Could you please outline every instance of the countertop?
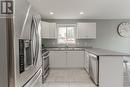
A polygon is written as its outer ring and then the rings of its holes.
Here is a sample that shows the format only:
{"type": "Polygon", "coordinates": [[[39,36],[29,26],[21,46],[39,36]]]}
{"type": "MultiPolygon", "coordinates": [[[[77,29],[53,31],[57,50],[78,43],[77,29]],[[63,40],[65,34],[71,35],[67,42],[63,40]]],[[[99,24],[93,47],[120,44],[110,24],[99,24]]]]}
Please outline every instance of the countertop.
{"type": "Polygon", "coordinates": [[[114,51],[110,50],[103,49],[99,48],[87,48],[89,49],[85,49],[85,50],[98,56],[130,56],[130,54],[119,52],[114,51]]]}
{"type": "MultiPolygon", "coordinates": [[[[86,48],[86,47],[49,47],[49,48],[46,48],[47,50],[49,50],[49,51],[85,51],[85,49],[87,49],[88,47],[86,48]]],[[[90,47],[89,48],[90,48],[90,47]]]]}
{"type": "Polygon", "coordinates": [[[90,53],[94,54],[98,56],[130,56],[130,54],[119,52],[114,51],[110,50],[103,49],[99,48],[85,47],[66,47],[68,48],[62,47],[48,47],[50,48],[46,48],[47,50],[52,51],[88,51],[90,53]]]}

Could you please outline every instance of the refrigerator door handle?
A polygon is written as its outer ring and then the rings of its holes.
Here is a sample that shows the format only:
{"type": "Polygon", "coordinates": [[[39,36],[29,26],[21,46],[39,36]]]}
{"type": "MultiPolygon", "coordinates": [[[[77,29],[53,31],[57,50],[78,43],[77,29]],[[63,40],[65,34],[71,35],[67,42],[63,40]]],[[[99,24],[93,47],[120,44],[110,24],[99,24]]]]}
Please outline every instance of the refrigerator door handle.
{"type": "Polygon", "coordinates": [[[38,24],[35,17],[33,17],[35,29],[34,31],[36,35],[36,47],[35,52],[34,65],[36,66],[38,58],[39,50],[39,39],[38,28],[38,24]]]}
{"type": "Polygon", "coordinates": [[[35,54],[34,49],[35,51],[33,44],[34,44],[33,41],[34,31],[35,33],[34,29],[35,25],[34,27],[34,20],[32,16],[31,30],[30,35],[32,50],[30,51],[32,51],[32,55],[33,65],[34,65],[35,58],[35,54]]]}

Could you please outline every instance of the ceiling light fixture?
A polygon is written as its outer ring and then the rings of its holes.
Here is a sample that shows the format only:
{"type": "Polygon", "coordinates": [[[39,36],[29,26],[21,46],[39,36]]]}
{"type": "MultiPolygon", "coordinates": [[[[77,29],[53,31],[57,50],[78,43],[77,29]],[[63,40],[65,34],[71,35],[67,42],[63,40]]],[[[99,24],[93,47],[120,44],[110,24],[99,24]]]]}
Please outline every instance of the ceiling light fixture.
{"type": "Polygon", "coordinates": [[[53,13],[55,12],[50,12],[51,15],[55,14],[53,13]]]}
{"type": "Polygon", "coordinates": [[[85,13],[83,11],[79,13],[82,15],[85,13]]]}

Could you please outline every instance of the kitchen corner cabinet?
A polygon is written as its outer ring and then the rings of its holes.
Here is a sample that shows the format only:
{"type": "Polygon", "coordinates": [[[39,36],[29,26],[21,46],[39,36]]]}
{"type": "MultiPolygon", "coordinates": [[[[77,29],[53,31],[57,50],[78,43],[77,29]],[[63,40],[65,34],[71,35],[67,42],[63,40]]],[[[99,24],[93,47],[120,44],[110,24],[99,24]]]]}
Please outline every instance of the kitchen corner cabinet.
{"type": "Polygon", "coordinates": [[[43,21],[41,23],[42,28],[41,37],[47,39],[56,39],[57,35],[56,34],[56,23],[51,23],[43,21]]]}
{"type": "Polygon", "coordinates": [[[84,64],[84,51],[50,51],[50,68],[83,68],[84,64]]]}
{"type": "Polygon", "coordinates": [[[96,23],[77,23],[77,39],[95,39],[96,37],[96,23]]]}

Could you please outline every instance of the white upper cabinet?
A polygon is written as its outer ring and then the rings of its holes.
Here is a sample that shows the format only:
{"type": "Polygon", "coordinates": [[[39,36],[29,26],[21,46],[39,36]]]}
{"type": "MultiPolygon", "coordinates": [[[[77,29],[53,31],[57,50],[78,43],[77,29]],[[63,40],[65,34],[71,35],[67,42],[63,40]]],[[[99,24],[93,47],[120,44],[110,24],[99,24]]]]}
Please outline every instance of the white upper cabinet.
{"type": "Polygon", "coordinates": [[[41,37],[44,38],[49,38],[49,23],[47,22],[41,22],[42,31],[41,29],[42,33],[41,31],[41,37]]]}
{"type": "Polygon", "coordinates": [[[92,39],[96,38],[96,23],[77,23],[77,39],[92,39]]]}
{"type": "Polygon", "coordinates": [[[49,32],[50,38],[56,38],[57,34],[56,36],[56,23],[49,23],[49,32]]]}
{"type": "Polygon", "coordinates": [[[42,21],[42,33],[41,34],[42,38],[51,39],[55,39],[57,35],[56,34],[56,23],[50,23],[42,21]]]}

